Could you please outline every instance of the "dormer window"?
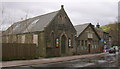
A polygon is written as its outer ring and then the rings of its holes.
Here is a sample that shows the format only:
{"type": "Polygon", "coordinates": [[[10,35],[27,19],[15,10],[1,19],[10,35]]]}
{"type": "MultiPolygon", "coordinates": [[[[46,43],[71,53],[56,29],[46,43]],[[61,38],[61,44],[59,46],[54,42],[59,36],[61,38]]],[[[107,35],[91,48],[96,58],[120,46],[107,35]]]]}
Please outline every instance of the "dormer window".
{"type": "Polygon", "coordinates": [[[20,26],[20,24],[18,24],[12,29],[14,30],[18,29],[20,26]]]}
{"type": "Polygon", "coordinates": [[[35,19],[37,20],[32,21],[28,28],[28,29],[34,26],[39,20],[40,19],[35,19]]]}

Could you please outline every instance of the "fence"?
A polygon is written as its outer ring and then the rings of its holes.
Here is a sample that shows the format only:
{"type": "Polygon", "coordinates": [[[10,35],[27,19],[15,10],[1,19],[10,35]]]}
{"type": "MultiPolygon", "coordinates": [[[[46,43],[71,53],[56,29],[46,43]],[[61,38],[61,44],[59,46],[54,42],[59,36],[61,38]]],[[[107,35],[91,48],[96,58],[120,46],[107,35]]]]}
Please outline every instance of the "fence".
{"type": "Polygon", "coordinates": [[[59,52],[60,54],[59,50],[61,49],[57,48],[47,48],[47,57],[56,57],[60,56],[59,52]]]}
{"type": "Polygon", "coordinates": [[[34,44],[28,44],[14,43],[2,43],[2,60],[7,60],[20,59],[29,59],[37,57],[36,56],[36,45],[34,44]]]}

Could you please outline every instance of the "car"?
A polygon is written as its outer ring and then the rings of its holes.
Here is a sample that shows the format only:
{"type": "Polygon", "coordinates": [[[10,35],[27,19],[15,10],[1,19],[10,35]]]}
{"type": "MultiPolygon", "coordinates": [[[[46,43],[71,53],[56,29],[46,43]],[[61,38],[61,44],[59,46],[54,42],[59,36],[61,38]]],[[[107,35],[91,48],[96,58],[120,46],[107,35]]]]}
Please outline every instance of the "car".
{"type": "Polygon", "coordinates": [[[106,52],[109,52],[110,48],[106,48],[106,50],[105,48],[106,52]]]}
{"type": "Polygon", "coordinates": [[[110,48],[109,51],[109,53],[116,53],[116,50],[114,48],[110,48]]]}
{"type": "Polygon", "coordinates": [[[113,46],[113,47],[118,53],[119,49],[119,46],[113,46]]]}

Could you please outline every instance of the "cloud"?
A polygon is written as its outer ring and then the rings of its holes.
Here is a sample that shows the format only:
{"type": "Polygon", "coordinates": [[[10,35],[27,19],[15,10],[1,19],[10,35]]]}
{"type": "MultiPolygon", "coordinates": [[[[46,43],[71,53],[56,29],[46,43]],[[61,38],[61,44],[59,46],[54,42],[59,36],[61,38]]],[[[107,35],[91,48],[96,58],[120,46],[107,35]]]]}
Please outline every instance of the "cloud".
{"type": "Polygon", "coordinates": [[[114,2],[102,2],[98,3],[96,2],[88,3],[84,2],[82,3],[74,3],[74,5],[72,5],[68,6],[68,11],[69,9],[68,14],[70,15],[71,19],[74,23],[75,25],[78,24],[89,22],[93,22],[95,24],[98,22],[100,22],[102,26],[103,25],[108,24],[112,22],[116,21],[117,13],[117,2],[112,3],[114,2]]]}
{"type": "MultiPolygon", "coordinates": [[[[2,25],[5,25],[3,29],[4,30],[8,28],[9,26],[15,22],[19,21],[22,19],[20,18],[25,19],[27,14],[27,18],[35,17],[36,16],[51,12],[56,11],[60,9],[60,5],[62,5],[63,4],[66,11],[71,20],[74,25],[81,24],[88,22],[90,22],[94,24],[97,24],[95,23],[100,22],[102,26],[103,25],[108,24],[112,22],[116,21],[116,18],[118,14],[117,13],[117,4],[118,0],[90,0],[92,1],[84,0],[77,0],[79,1],[67,0],[62,1],[60,0],[53,0],[49,1],[49,0],[46,3],[44,0],[40,2],[3,2],[2,5],[4,9],[4,15],[3,20],[4,18],[4,24],[2,25]]],[[[3,15],[1,14],[0,14],[1,17],[3,15]]]]}
{"type": "Polygon", "coordinates": [[[107,2],[118,2],[120,0],[78,0],[74,1],[72,0],[3,0],[3,2],[104,2],[102,1],[107,2]]]}

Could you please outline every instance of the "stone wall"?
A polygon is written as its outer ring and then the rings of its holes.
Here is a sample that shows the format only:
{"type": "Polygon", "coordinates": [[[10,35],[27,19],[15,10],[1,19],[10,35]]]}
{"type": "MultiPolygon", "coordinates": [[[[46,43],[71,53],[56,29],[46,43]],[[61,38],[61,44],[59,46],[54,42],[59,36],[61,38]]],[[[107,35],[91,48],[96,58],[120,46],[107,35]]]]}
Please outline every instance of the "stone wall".
{"type": "Polygon", "coordinates": [[[59,50],[59,52],[58,52],[61,56],[64,55],[72,55],[74,50],[72,49],[75,49],[75,39],[76,31],[70,20],[64,10],[61,10],[51,22],[46,28],[45,26],[45,31],[46,37],[45,35],[46,39],[46,45],[49,50],[49,51],[46,52],[49,53],[51,52],[51,56],[57,56],[57,55],[53,54],[55,55],[53,55],[52,50],[60,49],[59,50]],[[64,34],[66,37],[66,50],[65,48],[66,52],[65,54],[61,54],[61,38],[64,34]],[[59,46],[60,47],[56,48],[56,41],[57,37],[59,40],[59,46]],[[70,48],[68,42],[70,38],[71,40],[71,46],[70,48]]]}

